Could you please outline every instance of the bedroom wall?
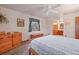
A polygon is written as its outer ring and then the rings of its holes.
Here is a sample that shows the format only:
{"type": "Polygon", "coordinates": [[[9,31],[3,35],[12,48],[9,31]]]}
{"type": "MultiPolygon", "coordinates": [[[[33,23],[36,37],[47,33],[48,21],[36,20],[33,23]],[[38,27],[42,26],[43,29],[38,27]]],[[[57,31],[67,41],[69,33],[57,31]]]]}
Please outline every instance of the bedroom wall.
{"type": "Polygon", "coordinates": [[[51,32],[52,30],[52,20],[50,19],[48,20],[47,21],[47,32],[46,30],[48,36],[50,34],[53,32],[51,32]]]}
{"type": "Polygon", "coordinates": [[[47,33],[48,35],[53,34],[52,32],[53,26],[52,25],[54,21],[55,23],[56,19],[52,17],[52,19],[48,19],[47,22],[47,33]]]}
{"type": "Polygon", "coordinates": [[[39,17],[33,16],[23,13],[21,13],[21,12],[10,9],[2,7],[0,7],[0,12],[1,12],[6,16],[9,21],[9,23],[7,24],[0,24],[0,31],[7,32],[22,32],[23,34],[23,38],[21,39],[26,40],[27,40],[29,36],[28,27],[29,29],[29,17],[32,17],[40,20],[40,30],[46,34],[46,23],[45,25],[46,22],[47,21],[39,17]],[[17,23],[15,22],[17,22],[17,18],[25,19],[25,27],[17,27],[17,23]]]}
{"type": "Polygon", "coordinates": [[[64,34],[65,36],[75,38],[75,17],[78,16],[79,16],[79,10],[78,12],[70,13],[66,15],[64,15],[64,34]]]}

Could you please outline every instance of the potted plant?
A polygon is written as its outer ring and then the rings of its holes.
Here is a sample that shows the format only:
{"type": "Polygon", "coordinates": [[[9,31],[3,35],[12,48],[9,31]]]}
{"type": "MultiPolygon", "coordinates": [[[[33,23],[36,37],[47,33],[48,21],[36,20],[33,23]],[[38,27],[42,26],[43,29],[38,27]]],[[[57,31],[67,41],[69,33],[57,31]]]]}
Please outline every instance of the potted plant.
{"type": "Polygon", "coordinates": [[[8,23],[8,21],[6,17],[2,14],[0,14],[0,23],[8,23]]]}

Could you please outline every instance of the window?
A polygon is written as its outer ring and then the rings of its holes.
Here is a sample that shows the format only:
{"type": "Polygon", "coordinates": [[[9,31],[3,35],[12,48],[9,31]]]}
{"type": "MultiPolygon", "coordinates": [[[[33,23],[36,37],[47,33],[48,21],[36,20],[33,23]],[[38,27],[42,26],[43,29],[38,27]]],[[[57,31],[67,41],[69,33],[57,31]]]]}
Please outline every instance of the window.
{"type": "Polygon", "coordinates": [[[40,31],[40,20],[32,18],[29,18],[29,32],[34,31],[40,31]]]}

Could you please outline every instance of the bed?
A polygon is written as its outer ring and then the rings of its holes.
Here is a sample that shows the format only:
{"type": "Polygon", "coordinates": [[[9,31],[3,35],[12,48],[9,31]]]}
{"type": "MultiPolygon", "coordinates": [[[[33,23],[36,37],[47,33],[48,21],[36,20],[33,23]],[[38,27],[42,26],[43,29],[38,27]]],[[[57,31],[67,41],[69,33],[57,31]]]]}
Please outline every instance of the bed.
{"type": "Polygon", "coordinates": [[[70,38],[59,36],[47,35],[49,36],[46,36],[34,39],[35,40],[32,40],[28,47],[29,51],[29,54],[32,55],[79,55],[79,40],[71,38],[70,38]]]}

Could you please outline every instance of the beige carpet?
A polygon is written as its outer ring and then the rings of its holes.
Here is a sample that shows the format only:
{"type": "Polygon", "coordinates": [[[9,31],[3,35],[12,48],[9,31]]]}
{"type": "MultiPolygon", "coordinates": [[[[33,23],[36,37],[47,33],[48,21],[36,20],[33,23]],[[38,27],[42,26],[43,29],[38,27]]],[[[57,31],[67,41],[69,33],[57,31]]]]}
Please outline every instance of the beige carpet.
{"type": "Polygon", "coordinates": [[[28,52],[28,48],[29,42],[23,42],[25,43],[21,43],[23,44],[19,46],[1,55],[28,55],[29,53],[28,52]]]}

